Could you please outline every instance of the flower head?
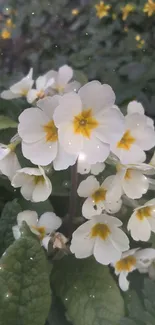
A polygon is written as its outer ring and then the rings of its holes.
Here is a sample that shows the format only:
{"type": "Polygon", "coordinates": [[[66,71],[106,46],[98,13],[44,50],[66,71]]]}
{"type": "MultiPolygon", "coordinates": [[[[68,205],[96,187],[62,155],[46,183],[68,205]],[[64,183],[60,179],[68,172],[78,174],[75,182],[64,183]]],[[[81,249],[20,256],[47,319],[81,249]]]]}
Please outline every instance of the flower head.
{"type": "Polygon", "coordinates": [[[76,160],[76,156],[66,153],[62,146],[58,143],[58,131],[54,121],[53,116],[55,109],[59,103],[59,97],[60,96],[56,95],[52,97],[47,97],[38,101],[38,107],[34,107],[24,110],[19,117],[19,122],[18,131],[20,136],[22,140],[22,150],[24,156],[32,161],[32,163],[40,165],[45,166],[53,162],[53,167],[57,170],[65,169],[74,164],[76,160]]]}
{"type": "Polygon", "coordinates": [[[131,4],[126,4],[125,6],[121,8],[122,14],[122,19],[125,21],[130,13],[134,11],[135,9],[135,5],[131,4]]]}
{"type": "Polygon", "coordinates": [[[1,38],[4,39],[10,39],[11,38],[11,34],[9,30],[6,28],[4,28],[1,32],[1,38]]]}
{"type": "Polygon", "coordinates": [[[79,90],[78,94],[72,93],[65,94],[62,98],[59,99],[59,104],[54,113],[54,122],[58,129],[58,135],[60,143],[66,152],[76,155],[77,159],[80,154],[85,155],[86,161],[90,164],[94,164],[98,162],[103,162],[108,157],[110,150],[110,142],[116,138],[118,139],[120,134],[122,134],[124,129],[124,118],[119,110],[119,109],[113,107],[115,99],[115,95],[112,89],[109,85],[102,85],[97,81],[93,81],[88,83],[79,90]]]}
{"type": "Polygon", "coordinates": [[[12,186],[16,188],[22,187],[21,188],[21,193],[26,200],[29,200],[33,202],[39,202],[47,200],[50,195],[52,191],[52,186],[50,180],[45,174],[43,168],[39,166],[39,168],[25,168],[18,170],[12,180],[12,186]]]}
{"type": "Polygon", "coordinates": [[[113,200],[108,200],[109,176],[100,186],[100,184],[94,176],[89,176],[89,177],[80,183],[80,184],[77,191],[79,196],[87,198],[84,203],[82,207],[82,213],[85,218],[90,219],[95,215],[99,215],[101,214],[104,209],[108,212],[114,213],[119,211],[121,207],[122,202],[120,200],[116,201],[114,197],[113,200]]]}
{"type": "Polygon", "coordinates": [[[26,210],[22,212],[20,212],[17,216],[17,225],[12,228],[14,237],[17,239],[20,237],[20,229],[22,225],[23,221],[25,221],[30,228],[33,233],[37,235],[40,239],[44,247],[47,248],[47,246],[45,247],[44,243],[50,240],[50,235],[54,232],[61,226],[62,222],[61,220],[55,213],[51,212],[46,212],[42,214],[38,221],[38,216],[36,212],[34,211],[26,210]]]}
{"type": "Polygon", "coordinates": [[[155,258],[155,250],[150,248],[146,249],[139,250],[139,248],[136,248],[123,253],[120,260],[119,260],[115,263],[112,265],[115,269],[115,274],[119,276],[119,284],[120,288],[124,291],[127,291],[129,287],[129,282],[127,279],[128,274],[132,272],[137,269],[141,272],[148,272],[148,268],[151,264],[152,262],[155,258]]]}
{"type": "Polygon", "coordinates": [[[26,97],[30,89],[32,88],[34,81],[32,78],[33,73],[33,69],[31,68],[27,76],[26,76],[18,82],[10,87],[10,89],[2,92],[1,94],[1,98],[5,99],[10,100],[15,98],[26,97]]]}
{"type": "Polygon", "coordinates": [[[74,10],[73,8],[71,12],[73,16],[77,16],[79,13],[79,9],[78,8],[74,8],[74,10]]]}
{"type": "Polygon", "coordinates": [[[111,8],[111,5],[106,5],[104,1],[100,1],[100,3],[95,5],[96,12],[96,16],[100,19],[106,16],[108,16],[110,8],[111,8]]]}
{"type": "Polygon", "coordinates": [[[36,83],[36,89],[30,89],[27,94],[27,100],[29,103],[33,103],[35,101],[39,99],[41,99],[48,95],[48,93],[51,87],[54,83],[55,82],[54,78],[50,78],[50,77],[49,73],[46,73],[46,74],[37,78],[36,83]]]}
{"type": "Polygon", "coordinates": [[[146,204],[135,209],[128,222],[127,228],[131,233],[132,238],[136,241],[140,241],[138,240],[144,241],[148,241],[151,235],[151,231],[154,232],[155,232],[155,199],[153,199],[149,201],[145,203],[146,204]]]}
{"type": "Polygon", "coordinates": [[[155,2],[153,0],[149,0],[147,1],[149,2],[145,3],[143,10],[149,17],[153,15],[154,13],[155,15],[155,2]]]}
{"type": "Polygon", "coordinates": [[[100,263],[106,265],[113,263],[120,259],[123,252],[129,249],[129,242],[128,238],[123,231],[119,228],[123,223],[118,219],[109,215],[103,214],[99,216],[95,216],[90,220],[85,223],[78,228],[73,234],[70,248],[72,253],[74,253],[77,258],[85,258],[94,255],[95,259],[100,263]]]}
{"type": "Polygon", "coordinates": [[[0,172],[5,175],[6,175],[11,181],[13,177],[18,169],[22,168],[21,167],[19,163],[18,159],[14,151],[16,146],[13,143],[9,145],[0,144],[0,172]]]}
{"type": "Polygon", "coordinates": [[[111,151],[120,159],[121,163],[126,164],[132,164],[142,162],[146,159],[145,151],[149,150],[154,147],[155,141],[155,133],[154,129],[153,122],[150,118],[147,118],[144,114],[144,110],[143,106],[139,103],[135,101],[128,104],[128,113],[125,118],[125,131],[121,139],[111,146],[111,151]]]}
{"type": "Polygon", "coordinates": [[[71,81],[73,77],[73,70],[70,66],[66,65],[60,67],[58,71],[51,70],[46,74],[46,78],[49,80],[54,79],[54,83],[52,84],[51,85],[49,95],[52,95],[57,94],[62,95],[71,91],[75,91],[76,92],[80,87],[80,83],[76,81],[71,81]]]}

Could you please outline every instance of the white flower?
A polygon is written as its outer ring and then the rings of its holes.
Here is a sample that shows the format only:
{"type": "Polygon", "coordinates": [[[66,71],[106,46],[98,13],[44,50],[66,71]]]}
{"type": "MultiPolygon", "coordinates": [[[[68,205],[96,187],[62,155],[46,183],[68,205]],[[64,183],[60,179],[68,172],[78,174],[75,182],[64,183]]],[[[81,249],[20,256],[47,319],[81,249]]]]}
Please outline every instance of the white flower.
{"type": "Polygon", "coordinates": [[[37,235],[40,239],[42,241],[42,245],[46,248],[44,244],[45,242],[49,242],[51,233],[55,232],[61,225],[62,223],[61,219],[54,213],[52,212],[46,212],[42,214],[38,221],[38,216],[36,212],[34,211],[26,210],[22,212],[20,212],[17,216],[17,225],[12,228],[14,237],[15,239],[19,239],[21,234],[20,233],[20,229],[22,225],[23,221],[25,221],[28,225],[33,233],[37,235]]]}
{"type": "Polygon", "coordinates": [[[0,144],[0,172],[5,175],[6,175],[11,181],[13,177],[18,169],[22,168],[21,167],[19,163],[18,159],[14,151],[15,147],[13,143],[9,145],[0,144]]]}
{"type": "Polygon", "coordinates": [[[46,176],[44,171],[42,167],[40,165],[39,168],[25,168],[18,170],[12,180],[12,186],[16,188],[21,187],[21,193],[26,200],[29,200],[33,202],[39,202],[47,200],[50,195],[52,191],[52,185],[50,179],[46,176]]]}
{"type": "Polygon", "coordinates": [[[120,220],[114,217],[104,214],[98,216],[94,216],[93,218],[82,225],[73,233],[70,249],[72,253],[74,253],[77,258],[85,258],[94,255],[95,259],[100,263],[106,265],[113,263],[120,259],[123,252],[129,249],[129,242],[128,238],[123,231],[119,227],[123,224],[120,220]]]}
{"type": "Polygon", "coordinates": [[[27,76],[26,76],[18,82],[11,86],[9,90],[3,91],[1,94],[1,98],[5,99],[10,100],[15,98],[26,97],[30,89],[32,88],[34,81],[32,78],[33,73],[33,69],[31,68],[27,76]]]}
{"type": "Polygon", "coordinates": [[[71,91],[75,91],[76,93],[80,87],[80,83],[76,81],[74,81],[70,82],[73,77],[73,70],[70,66],[66,65],[63,65],[63,66],[59,68],[58,72],[53,70],[49,71],[46,75],[47,78],[49,79],[53,78],[54,79],[54,83],[52,84],[51,85],[49,94],[52,95],[57,94],[62,95],[71,91]]]}
{"type": "Polygon", "coordinates": [[[46,74],[37,78],[36,83],[36,89],[30,89],[27,95],[27,100],[29,103],[33,103],[35,100],[44,98],[44,97],[48,95],[50,87],[54,84],[54,78],[50,78],[49,74],[47,72],[46,74]]]}
{"type": "MultiPolygon", "coordinates": [[[[155,144],[155,134],[153,125],[152,120],[150,124],[150,120],[152,119],[148,119],[144,114],[135,111],[135,113],[133,113],[126,115],[125,120],[125,131],[123,135],[118,142],[117,140],[112,144],[111,149],[111,151],[117,156],[118,156],[122,164],[124,164],[137,163],[145,161],[146,157],[146,155],[144,151],[150,150],[155,144]]],[[[130,103],[129,107],[130,109],[130,105],[132,106],[130,103]]]]}
{"type": "Polygon", "coordinates": [[[39,165],[45,166],[53,162],[54,169],[58,170],[65,169],[74,164],[76,160],[76,156],[70,155],[66,153],[58,141],[58,132],[53,119],[53,114],[59,102],[60,96],[56,95],[52,97],[47,97],[38,101],[38,107],[29,108],[23,111],[19,118],[19,123],[18,130],[19,134],[22,139],[22,150],[23,154],[26,158],[30,159],[32,163],[39,165]]]}
{"type": "Polygon", "coordinates": [[[144,194],[148,191],[149,185],[149,179],[144,175],[152,174],[150,175],[155,174],[155,169],[151,167],[151,166],[147,164],[142,163],[140,164],[132,164],[124,165],[118,164],[116,165],[117,171],[116,175],[112,175],[108,177],[109,183],[109,189],[108,196],[109,200],[119,200],[123,194],[126,194],[126,196],[132,199],[136,199],[141,198],[143,194],[144,194]]]}
{"type": "Polygon", "coordinates": [[[146,202],[144,206],[141,206],[135,209],[129,220],[127,228],[131,233],[132,238],[136,241],[140,241],[138,240],[144,241],[148,241],[151,235],[151,231],[154,232],[155,232],[155,199],[149,200],[151,201],[146,202]]]}
{"type": "Polygon", "coordinates": [[[79,90],[78,94],[74,93],[65,94],[59,101],[59,105],[54,112],[54,121],[58,129],[58,134],[60,143],[67,152],[71,154],[75,154],[77,158],[81,154],[85,155],[86,161],[90,164],[94,164],[98,162],[103,162],[108,156],[110,152],[110,143],[115,139],[119,139],[124,130],[124,118],[120,111],[113,107],[115,100],[115,95],[112,89],[109,85],[101,85],[101,83],[97,81],[93,81],[88,83],[79,90]]]}
{"type": "Polygon", "coordinates": [[[114,197],[112,201],[111,201],[107,199],[108,193],[109,184],[109,180],[105,179],[105,180],[100,186],[100,184],[94,176],[89,176],[89,177],[80,183],[77,192],[80,197],[84,197],[87,198],[84,203],[82,207],[82,213],[85,218],[90,219],[92,218],[92,216],[101,214],[104,209],[108,212],[113,213],[117,213],[120,209],[122,204],[121,200],[117,201],[116,201],[114,197]]]}
{"type": "Polygon", "coordinates": [[[155,250],[151,248],[140,250],[138,249],[140,248],[136,248],[123,253],[121,259],[112,265],[115,269],[115,274],[120,276],[119,277],[119,284],[120,288],[124,291],[127,291],[129,288],[129,282],[127,279],[128,274],[132,272],[137,269],[142,273],[148,272],[148,269],[152,262],[155,258],[155,250]]]}
{"type": "Polygon", "coordinates": [[[105,164],[103,163],[98,163],[90,165],[89,162],[88,164],[85,158],[85,155],[81,153],[79,156],[77,166],[77,172],[83,175],[83,174],[87,174],[90,173],[97,176],[99,174],[105,169],[105,164]]]}
{"type": "MultiPolygon", "coordinates": [[[[127,109],[127,113],[128,115],[138,113],[142,115],[145,115],[145,111],[143,106],[140,102],[136,101],[131,101],[128,105],[127,109]]],[[[154,130],[154,121],[150,118],[146,116],[147,125],[153,128],[154,130]]]]}

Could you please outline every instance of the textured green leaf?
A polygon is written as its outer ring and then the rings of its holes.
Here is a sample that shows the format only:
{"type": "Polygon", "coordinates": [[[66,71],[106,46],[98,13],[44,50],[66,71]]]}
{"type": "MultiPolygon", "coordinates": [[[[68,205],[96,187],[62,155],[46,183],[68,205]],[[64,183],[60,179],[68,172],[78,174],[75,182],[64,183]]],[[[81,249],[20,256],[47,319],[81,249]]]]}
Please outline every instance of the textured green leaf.
{"type": "Polygon", "coordinates": [[[17,224],[17,215],[20,211],[21,213],[21,207],[18,203],[16,199],[11,202],[9,202],[5,205],[1,215],[0,222],[0,256],[2,255],[5,250],[6,249],[13,243],[14,239],[12,231],[12,227],[17,224]]]}
{"type": "Polygon", "coordinates": [[[49,311],[51,300],[51,296],[47,263],[44,252],[37,238],[28,231],[25,224],[26,230],[22,230],[22,235],[20,239],[14,242],[7,250],[0,260],[0,311],[0,325],[44,325],[49,311]]]}
{"type": "Polygon", "coordinates": [[[17,126],[17,122],[13,121],[12,119],[6,116],[2,115],[0,115],[0,130],[10,128],[16,128],[17,126]]]}
{"type": "Polygon", "coordinates": [[[68,322],[65,316],[65,309],[59,298],[54,297],[50,311],[48,318],[48,325],[73,325],[69,322],[68,322]]]}
{"type": "Polygon", "coordinates": [[[92,258],[81,260],[76,259],[72,256],[66,257],[55,263],[54,272],[52,275],[52,282],[57,294],[62,300],[66,308],[66,313],[69,320],[75,325],[119,325],[120,320],[124,314],[124,303],[119,290],[109,271],[109,269],[98,263],[92,258]]]}

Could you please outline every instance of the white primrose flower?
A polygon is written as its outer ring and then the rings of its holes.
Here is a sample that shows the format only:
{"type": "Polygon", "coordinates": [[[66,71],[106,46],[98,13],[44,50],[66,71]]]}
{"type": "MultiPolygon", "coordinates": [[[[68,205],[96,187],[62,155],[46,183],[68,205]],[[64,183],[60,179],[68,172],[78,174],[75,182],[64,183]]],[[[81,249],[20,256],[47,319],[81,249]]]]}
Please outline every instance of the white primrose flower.
{"type": "Polygon", "coordinates": [[[22,168],[21,167],[16,154],[14,151],[16,146],[12,143],[8,145],[0,144],[0,172],[4,175],[6,175],[11,181],[13,177],[18,169],[22,168]]]}
{"type": "Polygon", "coordinates": [[[138,240],[144,241],[148,241],[151,235],[151,231],[154,232],[155,232],[155,199],[153,199],[147,202],[146,202],[144,206],[141,206],[135,209],[128,222],[127,228],[131,233],[132,238],[136,241],[140,241],[138,240]]]}
{"type": "Polygon", "coordinates": [[[58,129],[58,135],[60,143],[62,146],[68,153],[73,154],[78,158],[79,154],[85,155],[86,161],[90,164],[94,164],[98,162],[104,162],[110,152],[110,143],[115,139],[119,139],[122,135],[124,131],[124,117],[118,108],[113,107],[115,100],[115,95],[112,89],[109,85],[101,85],[101,83],[97,81],[93,81],[88,83],[79,90],[77,94],[72,92],[67,94],[60,98],[59,104],[54,113],[54,121],[58,129]]]}
{"type": "Polygon", "coordinates": [[[129,242],[128,238],[124,232],[119,228],[123,223],[118,219],[109,215],[103,214],[101,215],[92,217],[92,219],[83,224],[73,233],[72,238],[70,249],[73,254],[78,258],[85,258],[94,255],[95,259],[100,263],[106,265],[113,263],[120,259],[123,252],[129,249],[129,242]]]}
{"type": "Polygon", "coordinates": [[[116,165],[117,172],[116,175],[112,175],[107,178],[107,181],[109,181],[109,187],[108,198],[111,200],[116,199],[114,200],[119,200],[123,194],[126,194],[126,196],[132,199],[136,199],[141,198],[143,194],[144,194],[148,191],[149,187],[149,177],[148,179],[146,175],[151,175],[155,174],[155,168],[154,168],[148,164],[141,163],[139,164],[129,164],[125,165],[119,164],[116,165]]]}
{"type": "MultiPolygon", "coordinates": [[[[145,111],[143,106],[140,102],[136,101],[131,101],[128,105],[127,110],[127,114],[129,115],[133,114],[138,113],[142,115],[145,115],[145,111]]],[[[154,121],[150,118],[146,116],[147,125],[153,128],[154,128],[154,121]]]]}
{"type": "Polygon", "coordinates": [[[25,221],[30,228],[33,233],[37,235],[40,239],[42,243],[42,244],[47,250],[47,242],[51,239],[50,235],[54,232],[61,226],[62,222],[61,220],[55,213],[51,212],[46,212],[42,214],[38,221],[38,214],[34,211],[26,210],[22,212],[20,212],[17,216],[17,225],[12,227],[14,237],[16,240],[20,238],[21,232],[20,234],[20,229],[22,225],[23,221],[25,221]]]}
{"type": "Polygon", "coordinates": [[[139,250],[139,248],[136,248],[123,253],[120,260],[113,264],[112,265],[115,269],[115,274],[119,276],[119,285],[120,287],[123,291],[127,291],[129,288],[129,282],[127,279],[128,274],[132,272],[137,269],[142,273],[144,273],[148,272],[150,266],[155,258],[155,250],[151,248],[139,250]]]}
{"type": "Polygon", "coordinates": [[[55,109],[59,103],[60,96],[56,95],[52,97],[47,97],[38,101],[38,107],[29,108],[23,111],[19,117],[19,121],[18,130],[20,136],[22,140],[22,151],[24,156],[28,159],[34,164],[45,166],[53,162],[54,170],[60,170],[65,169],[74,164],[76,160],[76,156],[66,153],[63,148],[58,141],[58,131],[53,119],[53,116],[55,109]]]}
{"type": "Polygon", "coordinates": [[[37,100],[41,99],[48,95],[50,87],[54,84],[54,78],[50,78],[49,73],[45,73],[47,74],[41,76],[37,78],[36,83],[36,89],[30,89],[27,94],[27,99],[28,103],[32,103],[37,100]]]}
{"type": "Polygon", "coordinates": [[[73,70],[70,66],[66,65],[61,66],[58,71],[50,70],[46,75],[47,78],[50,79],[54,79],[54,83],[51,84],[50,91],[49,95],[52,95],[57,94],[62,95],[69,92],[73,91],[77,92],[80,87],[81,86],[79,82],[75,81],[71,81],[73,77],[73,70]]]}
{"type": "Polygon", "coordinates": [[[97,176],[99,174],[105,169],[105,164],[103,163],[98,163],[90,165],[89,162],[88,164],[85,158],[85,155],[81,154],[80,154],[78,159],[77,166],[77,172],[81,174],[82,175],[90,173],[97,176]]]}
{"type": "Polygon", "coordinates": [[[25,168],[18,170],[13,178],[11,183],[13,187],[17,188],[21,187],[21,193],[26,200],[29,200],[33,202],[39,202],[47,200],[50,195],[52,191],[52,185],[50,180],[45,174],[44,170],[41,166],[37,166],[40,168],[25,168]]]}
{"type": "Polygon", "coordinates": [[[85,218],[90,219],[95,215],[100,215],[104,209],[105,210],[111,213],[115,213],[119,211],[121,207],[122,203],[122,201],[120,200],[116,201],[114,197],[113,200],[108,200],[108,196],[109,180],[105,179],[103,183],[100,186],[100,184],[94,176],[90,176],[81,182],[77,190],[78,196],[87,198],[83,204],[82,209],[82,213],[85,218]]]}
{"type": "Polygon", "coordinates": [[[18,82],[11,86],[9,90],[3,91],[1,94],[1,98],[8,100],[14,99],[15,98],[26,97],[30,89],[32,88],[34,81],[32,78],[33,74],[33,69],[31,68],[28,74],[28,75],[23,78],[18,82]]]}
{"type": "Polygon", "coordinates": [[[129,104],[128,110],[131,114],[127,114],[125,118],[125,131],[123,135],[119,140],[114,142],[111,147],[111,151],[119,158],[122,164],[131,164],[135,163],[144,162],[146,157],[145,151],[149,150],[154,147],[155,143],[155,133],[154,129],[153,122],[149,119],[143,114],[138,111],[133,112],[134,110],[129,111],[134,104],[129,104]]]}

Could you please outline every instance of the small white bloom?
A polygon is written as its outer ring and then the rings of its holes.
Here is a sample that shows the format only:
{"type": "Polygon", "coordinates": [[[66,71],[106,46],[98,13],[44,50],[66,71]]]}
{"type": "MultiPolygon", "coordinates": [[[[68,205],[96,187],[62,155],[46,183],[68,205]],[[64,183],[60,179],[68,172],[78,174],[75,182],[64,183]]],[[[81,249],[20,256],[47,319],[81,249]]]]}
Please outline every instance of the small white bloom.
{"type": "Polygon", "coordinates": [[[93,81],[88,83],[79,90],[77,94],[72,92],[64,95],[59,101],[59,105],[54,112],[54,121],[58,129],[58,134],[60,143],[67,152],[71,154],[75,154],[78,159],[79,154],[85,155],[86,161],[90,164],[94,164],[98,162],[104,162],[110,152],[110,143],[115,139],[119,139],[122,135],[124,131],[124,118],[121,112],[117,109],[113,107],[115,100],[115,95],[112,89],[109,85],[101,85],[101,83],[97,81],[93,81]]]}
{"type": "Polygon", "coordinates": [[[139,248],[136,248],[123,253],[120,260],[113,264],[112,265],[115,269],[115,274],[119,276],[119,284],[120,288],[124,291],[127,291],[129,288],[129,282],[127,279],[128,274],[132,272],[137,269],[142,273],[148,272],[150,266],[152,262],[155,258],[155,250],[151,248],[139,250],[139,248]]]}
{"type": "Polygon", "coordinates": [[[28,75],[23,78],[18,82],[10,87],[10,89],[2,92],[1,94],[1,98],[8,100],[14,99],[15,98],[26,97],[30,89],[32,88],[34,81],[32,78],[33,74],[33,69],[31,68],[28,74],[28,75]]]}
{"type": "Polygon", "coordinates": [[[105,169],[105,164],[103,163],[98,163],[91,165],[86,161],[85,156],[84,154],[80,154],[78,160],[77,168],[77,172],[83,175],[86,174],[90,173],[97,176],[99,174],[105,169]]]}
{"type": "MultiPolygon", "coordinates": [[[[145,111],[143,106],[140,102],[136,101],[131,101],[128,105],[127,109],[127,113],[128,115],[138,113],[142,115],[145,115],[145,111]]],[[[153,128],[154,130],[154,123],[153,119],[150,118],[146,116],[147,125],[153,128]]]]}
{"type": "Polygon", "coordinates": [[[70,82],[73,77],[73,70],[70,66],[66,65],[61,66],[58,71],[50,70],[46,75],[47,78],[50,79],[54,78],[54,82],[55,83],[51,84],[50,91],[49,95],[52,95],[57,94],[62,95],[69,92],[73,91],[77,92],[80,87],[80,83],[76,81],[74,81],[70,82]]]}
{"type": "Polygon", "coordinates": [[[85,258],[94,255],[95,259],[100,263],[106,265],[113,263],[120,259],[123,252],[129,249],[129,242],[128,238],[123,231],[119,227],[123,224],[120,220],[114,217],[104,214],[98,216],[94,216],[93,218],[82,225],[73,233],[70,249],[72,253],[74,253],[77,258],[85,258]]]}
{"type": "Polygon", "coordinates": [[[58,141],[58,131],[53,119],[53,116],[55,109],[59,103],[60,96],[56,95],[52,97],[47,97],[38,101],[38,107],[34,107],[26,109],[22,113],[19,117],[19,123],[18,130],[19,134],[22,139],[22,149],[23,155],[33,163],[39,165],[45,166],[53,162],[54,170],[60,170],[68,168],[70,165],[74,165],[76,160],[76,156],[66,153],[63,148],[58,141]]]}
{"type": "Polygon", "coordinates": [[[21,187],[21,193],[26,200],[29,200],[33,202],[39,202],[47,200],[50,195],[52,191],[52,185],[50,179],[46,176],[44,171],[42,167],[40,165],[39,168],[25,168],[18,170],[12,180],[12,186],[16,188],[21,187]]]}
{"type": "MultiPolygon", "coordinates": [[[[144,162],[146,158],[146,155],[144,151],[150,150],[155,144],[155,134],[154,127],[152,122],[150,123],[147,117],[143,114],[139,112],[137,112],[126,115],[125,120],[125,131],[122,137],[121,137],[118,142],[117,140],[113,143],[111,147],[111,151],[117,156],[118,156],[122,164],[131,164],[135,163],[144,162]]],[[[130,103],[129,107],[130,109],[130,105],[132,106],[130,103]]]]}
{"type": "Polygon", "coordinates": [[[149,200],[151,201],[146,202],[144,206],[141,206],[135,209],[129,220],[127,228],[131,233],[132,238],[136,241],[140,241],[138,240],[144,241],[148,241],[151,235],[151,231],[154,232],[155,232],[155,199],[149,200]]]}
{"type": "Polygon", "coordinates": [[[26,210],[22,212],[20,212],[17,216],[17,225],[12,228],[14,237],[15,239],[19,239],[20,237],[20,229],[22,225],[23,221],[25,221],[28,225],[33,233],[37,235],[40,239],[42,242],[42,244],[46,249],[48,245],[47,245],[50,239],[50,235],[54,232],[61,226],[62,222],[61,220],[55,213],[51,212],[46,212],[42,214],[38,221],[38,216],[36,212],[34,211],[26,210]]]}
{"type": "Polygon", "coordinates": [[[118,164],[116,165],[117,171],[116,175],[112,175],[108,177],[109,183],[109,189],[108,198],[111,199],[119,200],[123,194],[126,194],[126,196],[132,199],[136,199],[141,198],[143,194],[144,194],[148,191],[149,185],[149,179],[144,175],[147,174],[155,174],[155,169],[150,166],[151,165],[141,163],[136,165],[132,164],[124,165],[118,164]]]}
{"type": "Polygon", "coordinates": [[[8,145],[0,144],[0,172],[5,175],[6,175],[11,181],[13,177],[18,169],[22,168],[21,167],[19,163],[18,159],[14,151],[15,147],[13,143],[7,146],[8,145]]]}
{"type": "Polygon", "coordinates": [[[54,84],[54,78],[49,78],[48,73],[46,73],[46,74],[37,78],[36,83],[36,89],[30,89],[27,95],[27,100],[29,103],[33,103],[35,101],[39,99],[41,99],[48,95],[50,87],[54,84]]]}
{"type": "Polygon", "coordinates": [[[94,176],[89,176],[89,177],[80,183],[77,192],[80,197],[84,197],[87,198],[84,203],[82,207],[82,213],[85,218],[90,219],[95,215],[100,215],[104,209],[108,212],[113,213],[117,213],[120,209],[122,204],[121,200],[116,201],[114,197],[113,200],[108,200],[109,179],[105,179],[105,180],[100,186],[100,184],[94,176]]]}

